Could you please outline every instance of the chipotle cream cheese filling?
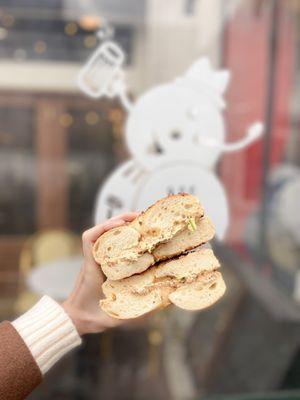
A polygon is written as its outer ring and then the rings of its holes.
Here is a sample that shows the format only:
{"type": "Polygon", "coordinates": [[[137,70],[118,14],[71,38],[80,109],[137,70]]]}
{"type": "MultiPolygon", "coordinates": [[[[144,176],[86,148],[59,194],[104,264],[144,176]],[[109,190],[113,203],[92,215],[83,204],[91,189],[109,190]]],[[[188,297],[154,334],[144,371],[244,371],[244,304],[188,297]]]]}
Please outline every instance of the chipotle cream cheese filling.
{"type": "Polygon", "coordinates": [[[194,282],[199,282],[200,285],[205,286],[212,284],[219,276],[217,270],[211,271],[204,271],[198,274],[189,277],[179,278],[172,276],[167,276],[163,278],[154,278],[153,282],[144,286],[140,288],[131,287],[130,289],[131,293],[137,295],[145,295],[156,289],[161,288],[169,288],[176,289],[186,284],[190,284],[194,282]]]}
{"type": "MultiPolygon", "coordinates": [[[[179,219],[174,222],[174,225],[181,224],[182,222],[186,223],[171,237],[169,237],[164,240],[162,238],[158,238],[159,242],[155,245],[151,244],[145,248],[144,246],[138,250],[129,254],[128,254],[131,249],[137,249],[140,244],[129,246],[123,250],[128,253],[125,256],[112,257],[107,254],[103,259],[103,261],[106,265],[113,267],[121,263],[128,263],[136,261],[144,254],[147,253],[151,254],[154,249],[160,245],[168,242],[173,239],[175,235],[183,231],[186,227],[190,227],[191,218],[195,221],[193,223],[195,227],[196,227],[200,220],[203,216],[196,218],[190,217],[184,219],[179,219]]],[[[151,230],[146,233],[150,236],[156,236],[152,234],[157,231],[153,227],[151,235],[151,230]]],[[[143,234],[140,235],[139,242],[141,243],[143,238],[143,234]]]]}

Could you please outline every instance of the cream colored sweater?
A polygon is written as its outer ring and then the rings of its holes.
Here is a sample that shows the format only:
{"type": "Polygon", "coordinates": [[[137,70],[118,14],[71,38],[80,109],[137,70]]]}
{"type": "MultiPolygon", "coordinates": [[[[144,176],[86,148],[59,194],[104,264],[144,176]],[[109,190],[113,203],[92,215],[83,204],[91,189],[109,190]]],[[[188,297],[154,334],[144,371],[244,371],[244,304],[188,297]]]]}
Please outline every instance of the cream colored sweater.
{"type": "Polygon", "coordinates": [[[63,356],[72,349],[81,344],[81,339],[73,323],[62,307],[58,303],[48,296],[44,296],[37,304],[24,314],[11,323],[22,338],[36,362],[42,374],[44,374],[63,356]]]}

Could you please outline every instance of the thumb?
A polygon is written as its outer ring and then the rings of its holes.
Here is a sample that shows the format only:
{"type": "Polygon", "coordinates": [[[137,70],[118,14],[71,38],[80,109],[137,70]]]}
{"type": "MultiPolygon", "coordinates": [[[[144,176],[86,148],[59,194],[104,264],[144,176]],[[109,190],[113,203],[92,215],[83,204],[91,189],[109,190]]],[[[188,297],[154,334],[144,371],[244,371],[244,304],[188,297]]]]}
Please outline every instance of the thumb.
{"type": "Polygon", "coordinates": [[[126,222],[122,219],[118,219],[114,220],[109,220],[106,224],[102,224],[94,227],[84,232],[82,236],[83,250],[85,264],[89,265],[91,264],[95,266],[96,265],[97,266],[93,256],[93,248],[94,244],[101,235],[107,231],[113,228],[123,225],[126,222]]]}

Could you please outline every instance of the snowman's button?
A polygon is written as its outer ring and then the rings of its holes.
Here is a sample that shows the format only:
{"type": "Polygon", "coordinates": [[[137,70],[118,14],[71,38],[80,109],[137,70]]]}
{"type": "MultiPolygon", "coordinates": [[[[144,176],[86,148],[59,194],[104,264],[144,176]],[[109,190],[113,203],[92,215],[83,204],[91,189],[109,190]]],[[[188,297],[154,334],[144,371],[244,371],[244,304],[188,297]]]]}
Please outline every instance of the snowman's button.
{"type": "Polygon", "coordinates": [[[175,140],[176,140],[180,139],[182,135],[180,131],[176,129],[175,129],[171,131],[170,134],[171,138],[175,140]]]}

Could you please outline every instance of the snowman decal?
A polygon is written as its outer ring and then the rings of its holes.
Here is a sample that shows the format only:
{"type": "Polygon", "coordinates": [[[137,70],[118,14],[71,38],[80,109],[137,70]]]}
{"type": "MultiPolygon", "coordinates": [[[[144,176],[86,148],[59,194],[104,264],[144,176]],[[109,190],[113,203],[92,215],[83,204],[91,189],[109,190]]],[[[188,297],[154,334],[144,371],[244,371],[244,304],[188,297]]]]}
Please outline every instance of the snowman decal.
{"type": "Polygon", "coordinates": [[[78,84],[82,91],[92,97],[98,98],[102,96],[119,97],[128,114],[125,130],[126,143],[132,158],[120,165],[111,175],[100,189],[96,199],[95,220],[98,223],[116,214],[129,210],[143,210],[158,199],[167,195],[180,192],[188,192],[197,196],[215,225],[218,239],[224,238],[229,221],[227,198],[222,184],[215,173],[214,169],[222,153],[240,151],[262,135],[263,127],[260,121],[252,124],[244,138],[234,143],[225,143],[225,131],[222,111],[225,106],[223,96],[229,81],[230,75],[228,70],[213,71],[208,58],[200,58],[182,76],[171,82],[155,87],[144,94],[134,103],[129,99],[122,67],[126,58],[118,45],[111,41],[105,41],[95,52],[79,73],[78,84]]]}

